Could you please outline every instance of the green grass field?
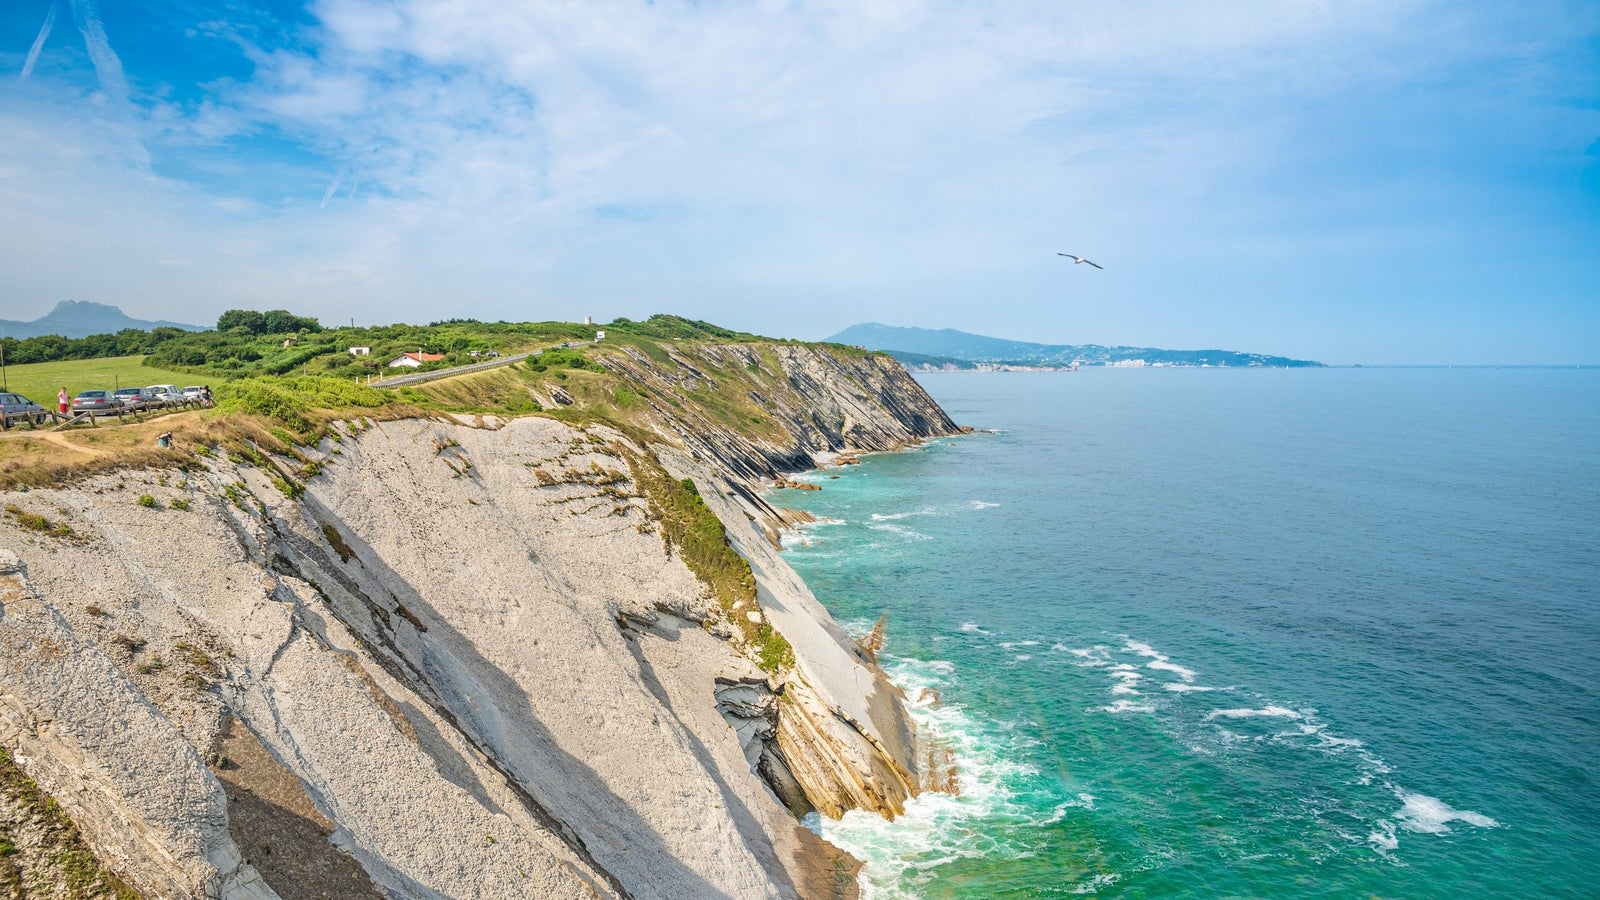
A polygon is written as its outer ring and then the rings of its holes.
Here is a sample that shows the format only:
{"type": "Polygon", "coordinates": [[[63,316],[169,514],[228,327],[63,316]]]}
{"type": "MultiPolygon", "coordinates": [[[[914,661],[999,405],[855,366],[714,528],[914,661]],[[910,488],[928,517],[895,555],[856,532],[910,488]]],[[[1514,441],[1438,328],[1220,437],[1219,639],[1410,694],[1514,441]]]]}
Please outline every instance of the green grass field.
{"type": "Polygon", "coordinates": [[[220,379],[144,366],[142,356],[121,357],[51,362],[7,366],[5,370],[6,391],[23,395],[48,408],[54,408],[57,392],[65,385],[71,397],[90,389],[113,389],[119,386],[146,386],[154,384],[175,384],[180,387],[196,384],[210,384],[215,388],[220,379]]]}

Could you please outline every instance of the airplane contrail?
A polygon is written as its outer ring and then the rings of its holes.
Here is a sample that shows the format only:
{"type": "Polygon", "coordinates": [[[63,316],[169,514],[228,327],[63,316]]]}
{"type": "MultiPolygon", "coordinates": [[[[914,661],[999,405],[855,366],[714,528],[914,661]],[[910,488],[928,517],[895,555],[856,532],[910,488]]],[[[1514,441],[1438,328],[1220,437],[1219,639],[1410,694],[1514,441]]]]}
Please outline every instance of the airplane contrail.
{"type": "Polygon", "coordinates": [[[43,47],[53,27],[57,12],[56,4],[52,2],[49,7],[43,24],[27,55],[19,78],[19,82],[25,82],[30,76],[41,53],[43,47]]]}
{"type": "Polygon", "coordinates": [[[325,208],[326,204],[334,195],[340,186],[345,173],[344,170],[340,170],[327,188],[318,209],[325,208]]]}
{"type": "Polygon", "coordinates": [[[71,7],[77,27],[84,37],[86,48],[96,71],[103,92],[119,112],[125,111],[129,100],[129,90],[119,57],[110,46],[95,0],[71,0],[71,7]]]}

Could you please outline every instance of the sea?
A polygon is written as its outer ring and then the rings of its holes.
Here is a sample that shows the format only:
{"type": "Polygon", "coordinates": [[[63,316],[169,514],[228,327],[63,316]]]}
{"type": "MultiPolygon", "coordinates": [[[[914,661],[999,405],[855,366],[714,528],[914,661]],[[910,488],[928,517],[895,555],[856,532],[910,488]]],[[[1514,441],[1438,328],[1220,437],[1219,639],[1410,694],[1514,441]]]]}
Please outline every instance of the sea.
{"type": "Polygon", "coordinates": [[[870,898],[1326,898],[1600,897],[1600,369],[1216,369],[1168,368],[919,375],[919,380],[956,420],[980,431],[806,475],[821,492],[777,491],[773,499],[820,519],[786,537],[786,557],[840,622],[862,634],[883,616],[888,640],[879,661],[906,693],[921,736],[955,752],[959,794],[922,794],[893,822],[858,812],[812,824],[864,862],[862,892],[870,898]]]}

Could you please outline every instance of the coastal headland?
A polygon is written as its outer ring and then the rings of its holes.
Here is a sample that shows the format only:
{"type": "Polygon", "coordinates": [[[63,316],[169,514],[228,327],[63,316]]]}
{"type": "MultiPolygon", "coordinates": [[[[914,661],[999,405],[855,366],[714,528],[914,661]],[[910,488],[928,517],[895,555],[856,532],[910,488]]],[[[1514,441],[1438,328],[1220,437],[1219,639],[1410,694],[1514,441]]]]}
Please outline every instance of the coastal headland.
{"type": "MultiPolygon", "coordinates": [[[[353,336],[299,329],[295,339],[256,336],[258,346],[301,357],[281,373],[222,366],[203,356],[151,356],[216,383],[218,406],[134,423],[0,436],[0,737],[5,839],[18,848],[0,873],[41,896],[74,878],[83,897],[854,897],[857,862],[800,825],[801,815],[863,809],[894,817],[924,786],[914,725],[871,652],[838,626],[779,555],[775,535],[794,516],[765,502],[764,486],[847,453],[894,449],[960,430],[891,356],[832,345],[770,341],[672,317],[609,325],[604,342],[394,391],[370,389],[339,367],[353,336]]],[[[457,325],[447,330],[515,353],[551,339],[550,329],[457,325]]],[[[594,329],[566,325],[556,337],[592,340],[594,329]]],[[[182,337],[189,349],[232,338],[182,337]]]]}

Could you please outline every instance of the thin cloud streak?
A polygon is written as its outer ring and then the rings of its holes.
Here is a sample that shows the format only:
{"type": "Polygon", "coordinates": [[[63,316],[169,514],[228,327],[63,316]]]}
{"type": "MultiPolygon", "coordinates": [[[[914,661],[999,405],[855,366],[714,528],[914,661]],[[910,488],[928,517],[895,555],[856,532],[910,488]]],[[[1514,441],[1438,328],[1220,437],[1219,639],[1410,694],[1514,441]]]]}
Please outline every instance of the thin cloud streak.
{"type": "MultiPolygon", "coordinates": [[[[325,208],[330,198],[332,198],[340,186],[345,173],[341,170],[330,183],[326,189],[319,205],[319,210],[325,208]]],[[[354,187],[352,187],[352,196],[354,191],[354,187]]]]}
{"type": "Polygon", "coordinates": [[[43,24],[27,55],[19,77],[19,82],[26,82],[32,73],[46,41],[53,27],[57,12],[56,4],[52,2],[48,8],[43,24]]]}
{"type": "Polygon", "coordinates": [[[86,49],[94,66],[101,88],[116,111],[125,113],[129,104],[129,89],[120,58],[111,47],[95,0],[71,0],[71,7],[76,25],[85,40],[86,49]]]}

